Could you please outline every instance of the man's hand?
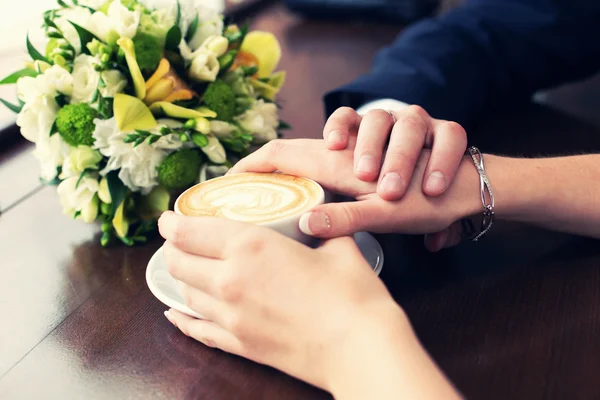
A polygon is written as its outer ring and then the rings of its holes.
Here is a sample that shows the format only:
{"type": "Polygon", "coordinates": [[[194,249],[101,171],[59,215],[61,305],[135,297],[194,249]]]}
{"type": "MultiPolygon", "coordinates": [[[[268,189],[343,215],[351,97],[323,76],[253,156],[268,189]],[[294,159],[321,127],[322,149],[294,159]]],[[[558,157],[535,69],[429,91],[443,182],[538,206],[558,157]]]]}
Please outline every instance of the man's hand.
{"type": "Polygon", "coordinates": [[[356,198],[357,202],[330,203],[317,207],[301,218],[300,227],[307,234],[323,238],[337,237],[363,231],[386,233],[392,232],[414,234],[422,234],[444,231],[455,221],[479,212],[481,207],[479,195],[478,176],[469,159],[465,158],[458,169],[456,182],[448,189],[444,195],[432,198],[425,195],[422,190],[424,172],[430,163],[430,151],[422,151],[415,165],[415,171],[403,198],[398,201],[386,201],[377,194],[377,183],[360,180],[355,176],[353,167],[354,149],[350,146],[343,150],[332,152],[328,150],[323,141],[319,140],[299,139],[301,140],[278,140],[271,142],[242,160],[231,169],[230,173],[250,171],[259,172],[271,172],[276,171],[310,178],[320,183],[325,189],[335,193],[356,198]]]}
{"type": "Polygon", "coordinates": [[[399,200],[407,191],[423,148],[431,149],[431,157],[425,168],[420,170],[423,192],[429,196],[439,196],[447,191],[453,181],[466,149],[467,139],[465,130],[458,123],[434,119],[420,106],[410,106],[398,111],[371,110],[363,117],[351,108],[343,107],[335,111],[329,118],[324,128],[323,135],[328,148],[332,150],[343,150],[350,147],[354,148],[353,168],[357,177],[366,182],[378,181],[377,193],[385,200],[399,200]]]}

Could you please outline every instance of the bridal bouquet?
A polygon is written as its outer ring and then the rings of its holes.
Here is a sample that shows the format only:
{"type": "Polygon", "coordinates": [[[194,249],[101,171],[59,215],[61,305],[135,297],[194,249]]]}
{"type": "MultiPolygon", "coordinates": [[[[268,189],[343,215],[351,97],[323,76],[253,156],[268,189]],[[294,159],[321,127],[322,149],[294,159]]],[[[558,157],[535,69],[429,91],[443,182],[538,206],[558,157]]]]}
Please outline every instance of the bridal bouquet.
{"type": "Polygon", "coordinates": [[[198,182],[223,174],[253,147],[275,139],[287,125],[279,120],[275,97],[284,82],[284,71],[275,72],[281,53],[278,41],[272,34],[224,23],[223,15],[195,0],[57,0],[57,8],[44,12],[43,23],[47,44],[43,53],[36,49],[27,37],[27,50],[32,60],[21,70],[2,80],[0,84],[16,84],[19,104],[1,102],[18,114],[17,123],[24,137],[35,144],[35,156],[41,164],[41,177],[44,182],[58,185],[57,192],[66,214],[88,223],[98,221],[102,223],[102,246],[118,238],[127,245],[145,242],[149,234],[155,232],[157,216],[170,207],[172,197],[198,182]]]}

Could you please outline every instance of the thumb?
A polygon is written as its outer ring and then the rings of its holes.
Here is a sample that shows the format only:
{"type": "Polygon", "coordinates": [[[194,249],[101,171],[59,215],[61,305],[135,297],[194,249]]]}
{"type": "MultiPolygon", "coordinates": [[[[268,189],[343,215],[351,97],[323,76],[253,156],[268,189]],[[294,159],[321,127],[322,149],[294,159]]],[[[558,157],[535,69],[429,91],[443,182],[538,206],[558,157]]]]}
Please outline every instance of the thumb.
{"type": "Polygon", "coordinates": [[[315,208],[302,216],[299,222],[299,227],[302,232],[310,236],[322,238],[331,238],[354,234],[359,231],[368,230],[369,226],[376,225],[379,216],[378,208],[371,202],[366,200],[365,201],[334,203],[326,204],[315,208]]]}

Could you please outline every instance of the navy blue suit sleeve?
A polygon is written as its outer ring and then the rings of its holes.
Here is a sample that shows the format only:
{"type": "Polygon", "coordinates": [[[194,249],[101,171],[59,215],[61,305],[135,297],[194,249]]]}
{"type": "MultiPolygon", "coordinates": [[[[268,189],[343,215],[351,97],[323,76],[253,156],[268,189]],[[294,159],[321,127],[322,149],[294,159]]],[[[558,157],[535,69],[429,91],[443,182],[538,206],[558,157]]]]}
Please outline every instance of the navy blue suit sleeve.
{"type": "Polygon", "coordinates": [[[371,71],[353,82],[326,95],[325,102],[327,115],[340,106],[358,107],[366,101],[382,98],[392,98],[408,103],[421,105],[437,118],[455,120],[468,127],[485,108],[496,108],[528,99],[536,91],[583,78],[600,69],[600,0],[472,0],[444,15],[414,24],[401,33],[392,45],[380,51],[376,57],[371,71]]]}

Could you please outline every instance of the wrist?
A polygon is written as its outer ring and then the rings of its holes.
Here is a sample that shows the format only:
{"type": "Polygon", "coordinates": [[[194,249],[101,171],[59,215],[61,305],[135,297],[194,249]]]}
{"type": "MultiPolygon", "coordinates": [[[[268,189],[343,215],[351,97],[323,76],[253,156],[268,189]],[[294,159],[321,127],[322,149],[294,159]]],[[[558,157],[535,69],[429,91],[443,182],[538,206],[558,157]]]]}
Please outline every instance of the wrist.
{"type": "MultiPolygon", "coordinates": [[[[494,212],[497,219],[512,220],[526,220],[526,214],[539,203],[539,199],[545,197],[538,186],[529,177],[527,159],[517,159],[498,156],[490,154],[483,155],[486,174],[493,191],[495,203],[494,212]]],[[[483,213],[484,209],[481,199],[480,176],[470,156],[465,156],[457,174],[457,180],[458,184],[456,189],[457,195],[457,220],[483,213]]]]}
{"type": "Polygon", "coordinates": [[[363,398],[360,393],[368,393],[382,372],[397,360],[396,355],[402,354],[402,349],[410,346],[416,339],[409,322],[403,310],[390,298],[390,303],[377,308],[377,312],[367,315],[362,314],[353,319],[357,323],[348,330],[349,334],[329,356],[330,360],[330,365],[327,382],[327,388],[336,399],[363,398]]]}

